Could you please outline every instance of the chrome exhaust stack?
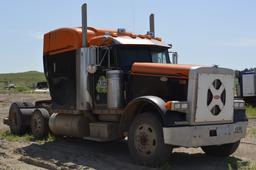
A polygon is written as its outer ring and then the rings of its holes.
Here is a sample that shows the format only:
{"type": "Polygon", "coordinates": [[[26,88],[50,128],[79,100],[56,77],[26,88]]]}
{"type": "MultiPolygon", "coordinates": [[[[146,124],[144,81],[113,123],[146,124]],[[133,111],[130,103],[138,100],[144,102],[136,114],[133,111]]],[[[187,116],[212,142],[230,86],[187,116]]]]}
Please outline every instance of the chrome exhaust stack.
{"type": "Polygon", "coordinates": [[[154,18],[154,14],[150,14],[149,20],[150,24],[150,33],[154,38],[155,36],[155,29],[154,18]]]}
{"type": "Polygon", "coordinates": [[[85,2],[82,6],[82,47],[87,47],[87,5],[85,2]]]}
{"type": "Polygon", "coordinates": [[[90,110],[91,106],[90,97],[90,95],[88,91],[87,84],[88,73],[87,69],[89,64],[90,58],[90,53],[87,42],[87,5],[86,3],[82,5],[82,48],[77,50],[76,61],[76,110],[90,110]]]}

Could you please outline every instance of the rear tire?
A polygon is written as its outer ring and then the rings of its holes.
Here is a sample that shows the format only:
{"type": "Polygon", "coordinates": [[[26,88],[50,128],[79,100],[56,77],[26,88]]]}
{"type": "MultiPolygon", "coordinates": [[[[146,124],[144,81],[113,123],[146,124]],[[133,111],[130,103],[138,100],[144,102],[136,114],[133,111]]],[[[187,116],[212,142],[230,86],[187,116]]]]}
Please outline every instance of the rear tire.
{"type": "Polygon", "coordinates": [[[136,163],[151,166],[158,166],[164,163],[168,160],[168,157],[172,150],[172,148],[164,143],[162,126],[160,120],[154,114],[150,113],[143,113],[136,116],[129,129],[128,138],[128,145],[131,156],[135,161],[136,163]]]}
{"type": "Polygon", "coordinates": [[[22,122],[22,114],[20,110],[20,103],[12,103],[9,110],[9,118],[8,116],[9,122],[9,126],[11,134],[17,135],[21,135],[25,134],[25,133],[27,129],[26,125],[25,127],[23,120],[22,122]]]}
{"type": "Polygon", "coordinates": [[[31,119],[31,130],[33,135],[35,139],[43,139],[48,137],[49,131],[48,120],[49,122],[49,114],[47,110],[45,109],[36,109],[33,113],[31,119]]]}
{"type": "Polygon", "coordinates": [[[211,156],[226,157],[234,153],[237,149],[240,143],[240,141],[236,141],[238,142],[226,144],[220,145],[209,146],[205,146],[201,147],[202,149],[206,154],[211,156]]]}

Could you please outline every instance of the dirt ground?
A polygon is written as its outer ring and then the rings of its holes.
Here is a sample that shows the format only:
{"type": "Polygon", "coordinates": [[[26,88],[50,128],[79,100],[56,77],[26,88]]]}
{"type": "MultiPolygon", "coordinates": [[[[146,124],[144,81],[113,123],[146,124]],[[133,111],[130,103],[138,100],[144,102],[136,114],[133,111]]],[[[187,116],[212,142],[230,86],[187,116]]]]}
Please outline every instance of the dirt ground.
{"type": "MultiPolygon", "coordinates": [[[[126,141],[100,143],[77,139],[67,138],[59,138],[53,141],[47,142],[12,142],[0,137],[0,169],[20,169],[24,170],[37,169],[103,169],[111,170],[118,169],[149,169],[151,168],[135,165],[132,161],[129,155],[127,143],[126,141]]],[[[169,162],[159,169],[210,169],[241,169],[249,163],[247,162],[256,163],[256,119],[250,119],[247,137],[243,139],[237,151],[230,158],[222,158],[208,157],[204,155],[200,148],[180,148],[174,149],[174,153],[170,157],[169,162]]],[[[49,98],[48,94],[0,94],[0,130],[3,131],[9,128],[2,123],[3,118],[7,116],[10,103],[17,101],[24,101],[31,102],[36,100],[49,98]]]]}

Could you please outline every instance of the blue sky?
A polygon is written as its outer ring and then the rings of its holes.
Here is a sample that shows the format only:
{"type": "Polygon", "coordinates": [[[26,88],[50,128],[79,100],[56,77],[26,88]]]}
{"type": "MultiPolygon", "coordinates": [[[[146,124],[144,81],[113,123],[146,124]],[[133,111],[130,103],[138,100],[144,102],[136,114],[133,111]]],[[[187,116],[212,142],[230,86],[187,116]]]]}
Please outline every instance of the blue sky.
{"type": "Polygon", "coordinates": [[[42,58],[42,37],[45,32],[61,27],[72,27],[81,25],[81,19],[80,8],[83,2],[88,2],[88,25],[91,26],[107,28],[126,28],[126,30],[138,33],[145,33],[148,29],[148,17],[150,13],[154,13],[156,22],[156,35],[162,37],[164,41],[173,44],[173,50],[178,51],[179,55],[179,63],[185,63],[209,65],[216,64],[225,67],[237,69],[256,67],[256,0],[195,0],[191,1],[187,0],[127,0],[123,1],[117,0],[90,0],[84,1],[80,0],[72,1],[65,0],[59,1],[47,0],[41,1],[29,0],[23,1],[19,0],[1,1],[0,10],[0,73],[34,70],[43,71],[42,58]]]}

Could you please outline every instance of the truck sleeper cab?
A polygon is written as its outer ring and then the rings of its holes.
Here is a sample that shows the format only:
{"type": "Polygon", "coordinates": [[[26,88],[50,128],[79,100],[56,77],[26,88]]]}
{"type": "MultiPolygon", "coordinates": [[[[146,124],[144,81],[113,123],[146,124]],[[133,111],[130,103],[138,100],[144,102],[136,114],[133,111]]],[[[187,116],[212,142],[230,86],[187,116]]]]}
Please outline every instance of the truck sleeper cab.
{"type": "Polygon", "coordinates": [[[234,80],[234,71],[224,68],[177,64],[172,64],[167,50],[171,47],[150,34],[138,35],[122,30],[108,30],[89,27],[85,28],[61,28],[45,34],[44,39],[44,52],[43,56],[45,76],[48,82],[51,97],[51,101],[37,101],[34,105],[30,103],[20,103],[16,102],[11,105],[8,118],[3,121],[9,126],[12,133],[22,135],[29,128],[36,139],[47,137],[49,131],[57,135],[77,137],[89,140],[100,141],[111,141],[128,137],[128,145],[130,153],[133,159],[141,164],[154,166],[162,164],[167,160],[172,148],[181,146],[186,147],[201,147],[207,155],[227,156],[231,154],[237,149],[240,139],[245,136],[247,124],[244,101],[238,99],[234,100],[233,88],[234,80]],[[86,41],[86,45],[81,44],[86,41]],[[86,33],[81,30],[86,30],[86,33]]]}

